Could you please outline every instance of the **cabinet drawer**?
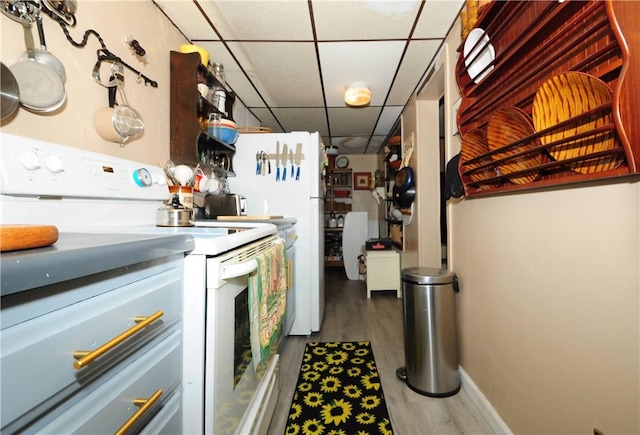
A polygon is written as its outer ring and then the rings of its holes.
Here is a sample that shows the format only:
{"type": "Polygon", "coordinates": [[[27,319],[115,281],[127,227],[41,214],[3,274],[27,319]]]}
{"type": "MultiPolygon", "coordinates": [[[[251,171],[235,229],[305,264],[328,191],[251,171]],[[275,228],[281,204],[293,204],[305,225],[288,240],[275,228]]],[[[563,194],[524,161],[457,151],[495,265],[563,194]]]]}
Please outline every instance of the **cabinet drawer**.
{"type": "MultiPolygon", "coordinates": [[[[154,417],[163,418],[159,411],[164,411],[165,405],[170,408],[168,402],[173,392],[179,386],[181,377],[181,330],[176,330],[173,334],[120,371],[108,381],[96,389],[62,415],[43,427],[38,428],[37,432],[52,434],[75,433],[100,434],[114,433],[124,425],[140,408],[134,404],[134,399],[149,399],[159,390],[163,391],[159,397],[131,428],[138,432],[147,422],[151,423],[150,416],[158,412],[154,417]]],[[[155,425],[163,426],[158,420],[155,425]]]]}
{"type": "Polygon", "coordinates": [[[154,435],[158,434],[163,435],[174,435],[182,433],[182,393],[178,390],[172,395],[148,424],[140,431],[140,435],[154,435]]]}
{"type": "Polygon", "coordinates": [[[1,416],[3,427],[29,411],[33,414],[40,412],[32,409],[41,403],[43,412],[54,403],[44,403],[55,395],[55,401],[60,401],[72,395],[95,378],[111,369],[119,361],[135,352],[142,345],[163,332],[180,320],[182,274],[176,274],[174,269],[124,286],[111,291],[2,330],[1,364],[2,402],[1,416]],[[125,340],[88,365],[78,370],[74,366],[74,351],[92,351],[137,325],[134,319],[138,316],[150,316],[162,310],[163,315],[148,326],[125,340]]]}

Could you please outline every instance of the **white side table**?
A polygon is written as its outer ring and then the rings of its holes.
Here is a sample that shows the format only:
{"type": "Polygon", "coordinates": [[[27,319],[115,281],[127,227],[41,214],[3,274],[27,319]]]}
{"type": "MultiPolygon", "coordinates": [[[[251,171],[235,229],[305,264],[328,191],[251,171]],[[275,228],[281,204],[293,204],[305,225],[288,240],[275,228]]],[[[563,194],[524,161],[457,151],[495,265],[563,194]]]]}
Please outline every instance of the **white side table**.
{"type": "Polygon", "coordinates": [[[395,250],[382,250],[378,251],[366,251],[366,261],[367,271],[366,276],[367,298],[371,298],[371,292],[378,290],[396,290],[398,298],[401,298],[401,290],[400,267],[399,253],[395,250]]]}

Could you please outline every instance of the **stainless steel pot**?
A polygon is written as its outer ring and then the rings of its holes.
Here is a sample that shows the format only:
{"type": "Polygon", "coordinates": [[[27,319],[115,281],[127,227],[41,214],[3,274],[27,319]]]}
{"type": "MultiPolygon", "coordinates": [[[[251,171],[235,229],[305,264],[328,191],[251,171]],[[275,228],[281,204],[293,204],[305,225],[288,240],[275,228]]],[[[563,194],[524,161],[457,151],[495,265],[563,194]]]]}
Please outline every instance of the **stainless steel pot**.
{"type": "Polygon", "coordinates": [[[0,62],[1,68],[0,76],[1,84],[1,100],[0,104],[1,116],[1,121],[12,115],[19,106],[20,98],[18,83],[10,70],[5,64],[0,62]]]}
{"type": "Polygon", "coordinates": [[[185,227],[194,226],[195,220],[194,209],[182,206],[180,203],[177,195],[175,195],[171,204],[160,208],[157,211],[156,225],[162,227],[185,227]]]}

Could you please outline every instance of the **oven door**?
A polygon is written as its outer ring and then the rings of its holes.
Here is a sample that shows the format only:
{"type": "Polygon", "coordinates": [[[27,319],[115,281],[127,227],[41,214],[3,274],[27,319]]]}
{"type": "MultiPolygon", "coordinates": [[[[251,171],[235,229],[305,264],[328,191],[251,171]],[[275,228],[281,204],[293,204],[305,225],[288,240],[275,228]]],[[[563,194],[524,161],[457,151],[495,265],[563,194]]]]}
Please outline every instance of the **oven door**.
{"type": "Polygon", "coordinates": [[[256,260],[249,260],[244,263],[221,267],[215,264],[216,259],[208,259],[208,270],[218,268],[221,274],[218,288],[207,288],[206,315],[205,400],[205,433],[249,433],[265,417],[270,421],[271,416],[264,416],[269,407],[274,389],[265,387],[272,384],[277,377],[277,358],[273,358],[278,349],[274,349],[266,361],[254,370],[250,339],[248,275],[256,268],[256,260]]]}

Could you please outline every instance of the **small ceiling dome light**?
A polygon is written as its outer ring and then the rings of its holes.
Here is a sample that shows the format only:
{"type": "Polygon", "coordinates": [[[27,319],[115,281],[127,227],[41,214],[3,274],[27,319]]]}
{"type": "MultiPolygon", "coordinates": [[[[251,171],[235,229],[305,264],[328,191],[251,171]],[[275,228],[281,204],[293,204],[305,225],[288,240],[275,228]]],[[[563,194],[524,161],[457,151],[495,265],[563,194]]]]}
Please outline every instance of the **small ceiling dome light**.
{"type": "Polygon", "coordinates": [[[346,85],[345,95],[344,97],[346,105],[356,107],[365,106],[370,103],[371,95],[370,87],[366,83],[360,82],[354,82],[346,85]]]}

